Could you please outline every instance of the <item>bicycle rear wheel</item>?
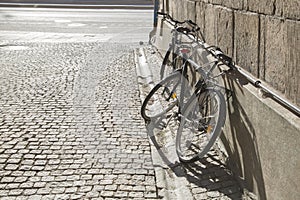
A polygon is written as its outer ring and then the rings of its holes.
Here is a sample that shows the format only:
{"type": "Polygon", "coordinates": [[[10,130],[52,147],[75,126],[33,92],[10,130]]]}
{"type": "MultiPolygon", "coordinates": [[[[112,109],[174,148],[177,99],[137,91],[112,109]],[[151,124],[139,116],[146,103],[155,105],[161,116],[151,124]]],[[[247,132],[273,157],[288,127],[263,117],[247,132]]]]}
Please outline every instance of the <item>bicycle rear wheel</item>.
{"type": "Polygon", "coordinates": [[[141,109],[141,114],[143,118],[147,121],[149,121],[154,118],[156,118],[168,113],[169,112],[174,109],[175,105],[177,107],[179,99],[181,84],[180,86],[181,78],[181,73],[180,71],[176,71],[161,81],[152,89],[143,102],[141,109]]]}
{"type": "Polygon", "coordinates": [[[179,126],[176,138],[176,151],[180,161],[185,162],[192,162],[198,159],[203,157],[210,149],[220,134],[223,126],[225,122],[226,114],[225,100],[224,97],[219,90],[216,90],[212,88],[206,88],[198,94],[193,96],[186,105],[187,106],[183,109],[183,113],[180,119],[180,126],[179,126]]]}
{"type": "Polygon", "coordinates": [[[184,62],[182,57],[178,55],[179,54],[172,51],[172,47],[170,47],[166,53],[161,66],[160,75],[160,79],[162,80],[168,76],[176,70],[181,68],[184,62]]]}

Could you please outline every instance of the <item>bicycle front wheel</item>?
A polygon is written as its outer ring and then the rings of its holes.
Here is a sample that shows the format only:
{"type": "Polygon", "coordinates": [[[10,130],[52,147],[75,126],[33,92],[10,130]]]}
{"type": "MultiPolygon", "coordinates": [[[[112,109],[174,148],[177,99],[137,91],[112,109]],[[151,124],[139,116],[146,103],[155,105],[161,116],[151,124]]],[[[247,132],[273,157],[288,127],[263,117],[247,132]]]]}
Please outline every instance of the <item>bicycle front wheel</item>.
{"type": "Polygon", "coordinates": [[[141,114],[143,118],[147,121],[149,121],[154,118],[156,118],[168,113],[169,112],[174,109],[175,105],[177,107],[179,99],[180,91],[181,71],[177,71],[172,74],[161,81],[154,87],[146,97],[142,105],[141,110],[141,114]]]}
{"type": "Polygon", "coordinates": [[[225,122],[226,114],[225,100],[223,94],[218,90],[211,88],[206,88],[198,94],[193,96],[189,101],[186,106],[183,110],[183,114],[180,118],[180,126],[179,126],[176,138],[176,151],[180,161],[185,162],[192,162],[197,160],[205,155],[210,149],[213,145],[216,140],[219,136],[222,128],[225,122]]]}

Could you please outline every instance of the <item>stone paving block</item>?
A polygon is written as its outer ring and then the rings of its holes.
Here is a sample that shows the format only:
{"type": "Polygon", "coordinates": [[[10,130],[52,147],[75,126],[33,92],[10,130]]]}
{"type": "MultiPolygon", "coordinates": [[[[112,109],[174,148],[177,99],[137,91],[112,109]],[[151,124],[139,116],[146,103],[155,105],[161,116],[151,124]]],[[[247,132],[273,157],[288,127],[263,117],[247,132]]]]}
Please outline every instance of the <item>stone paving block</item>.
{"type": "Polygon", "coordinates": [[[203,200],[208,199],[208,197],[206,193],[201,193],[203,194],[196,194],[195,197],[197,200],[203,200]]]}
{"type": "Polygon", "coordinates": [[[10,189],[8,190],[13,189],[17,189],[18,188],[20,184],[16,183],[8,183],[5,188],[6,189],[10,189]]]}
{"type": "Polygon", "coordinates": [[[13,177],[3,177],[0,182],[3,183],[9,183],[13,182],[15,178],[13,177]]]}
{"type": "Polygon", "coordinates": [[[38,189],[25,189],[23,192],[24,195],[26,196],[30,196],[36,194],[37,190],[38,189]]]}
{"type": "Polygon", "coordinates": [[[40,199],[113,199],[117,198],[142,199],[154,199],[158,198],[155,174],[147,134],[142,120],[139,113],[141,102],[138,96],[138,90],[136,79],[127,77],[135,77],[135,65],[132,51],[128,52],[128,46],[118,44],[80,43],[31,43],[22,44],[30,47],[25,51],[5,52],[6,57],[0,57],[0,67],[5,66],[0,78],[0,90],[9,95],[0,95],[0,105],[9,103],[15,105],[15,109],[11,109],[7,106],[0,113],[0,119],[7,115],[11,116],[0,123],[1,130],[0,139],[0,158],[3,165],[0,182],[0,196],[14,197],[19,194],[21,199],[33,198],[40,199]],[[15,136],[21,129],[22,133],[19,137],[15,136]],[[15,60],[16,56],[27,59],[15,60]]]}

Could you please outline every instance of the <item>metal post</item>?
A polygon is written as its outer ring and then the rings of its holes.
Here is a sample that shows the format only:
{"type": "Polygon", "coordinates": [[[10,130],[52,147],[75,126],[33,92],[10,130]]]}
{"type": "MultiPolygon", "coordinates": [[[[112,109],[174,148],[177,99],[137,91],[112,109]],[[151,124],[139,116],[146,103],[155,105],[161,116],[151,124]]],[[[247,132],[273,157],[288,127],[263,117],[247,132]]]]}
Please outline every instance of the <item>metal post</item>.
{"type": "Polygon", "coordinates": [[[159,9],[159,0],[153,0],[154,6],[153,22],[153,28],[151,32],[149,34],[149,44],[154,44],[155,42],[155,37],[157,28],[158,20],[158,15],[157,13],[159,9]]]}
{"type": "Polygon", "coordinates": [[[159,7],[159,0],[154,0],[154,18],[153,27],[157,27],[157,25],[158,19],[157,18],[158,14],[157,14],[159,7]]]}

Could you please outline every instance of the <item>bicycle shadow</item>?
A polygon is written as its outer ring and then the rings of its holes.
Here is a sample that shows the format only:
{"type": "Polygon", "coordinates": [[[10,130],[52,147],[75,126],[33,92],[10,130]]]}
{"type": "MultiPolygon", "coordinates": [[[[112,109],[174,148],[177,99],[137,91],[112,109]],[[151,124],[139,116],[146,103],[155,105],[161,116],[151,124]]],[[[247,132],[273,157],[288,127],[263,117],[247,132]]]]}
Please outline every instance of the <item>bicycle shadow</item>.
{"type": "Polygon", "coordinates": [[[253,125],[245,110],[243,100],[240,96],[246,96],[242,86],[249,84],[249,83],[244,76],[237,73],[232,73],[227,76],[224,80],[225,86],[231,90],[231,94],[230,98],[227,103],[228,115],[228,126],[225,134],[221,134],[220,139],[223,141],[224,147],[229,156],[227,162],[230,167],[234,170],[236,174],[235,176],[238,177],[240,184],[248,190],[253,192],[257,187],[257,194],[260,199],[266,199],[265,185],[264,180],[260,155],[257,138],[257,130],[253,125]],[[237,81],[235,80],[246,80],[244,81],[237,81]],[[240,123],[235,123],[238,121],[240,123]]]}
{"type": "MultiPolygon", "coordinates": [[[[217,198],[221,197],[227,199],[242,199],[241,189],[234,177],[227,168],[225,163],[222,162],[218,157],[216,152],[212,150],[203,158],[193,163],[186,164],[180,162],[176,154],[175,143],[175,132],[173,132],[166,127],[166,116],[151,120],[151,122],[147,124],[147,131],[150,139],[161,161],[161,163],[154,160],[154,165],[167,169],[171,170],[176,177],[184,177],[188,182],[193,196],[197,195],[202,197],[211,198],[217,198]]],[[[173,130],[177,130],[175,126],[173,130]]]]}
{"type": "Polygon", "coordinates": [[[165,165],[164,167],[168,167],[172,169],[177,166],[178,166],[179,162],[178,158],[173,156],[174,154],[172,156],[168,156],[165,154],[171,154],[169,153],[176,150],[172,148],[175,148],[174,143],[172,143],[174,138],[170,137],[170,131],[169,133],[167,132],[171,130],[166,130],[166,123],[164,120],[166,119],[165,115],[155,119],[152,119],[150,123],[147,124],[146,128],[150,139],[155,148],[156,148],[157,152],[165,165]]]}

